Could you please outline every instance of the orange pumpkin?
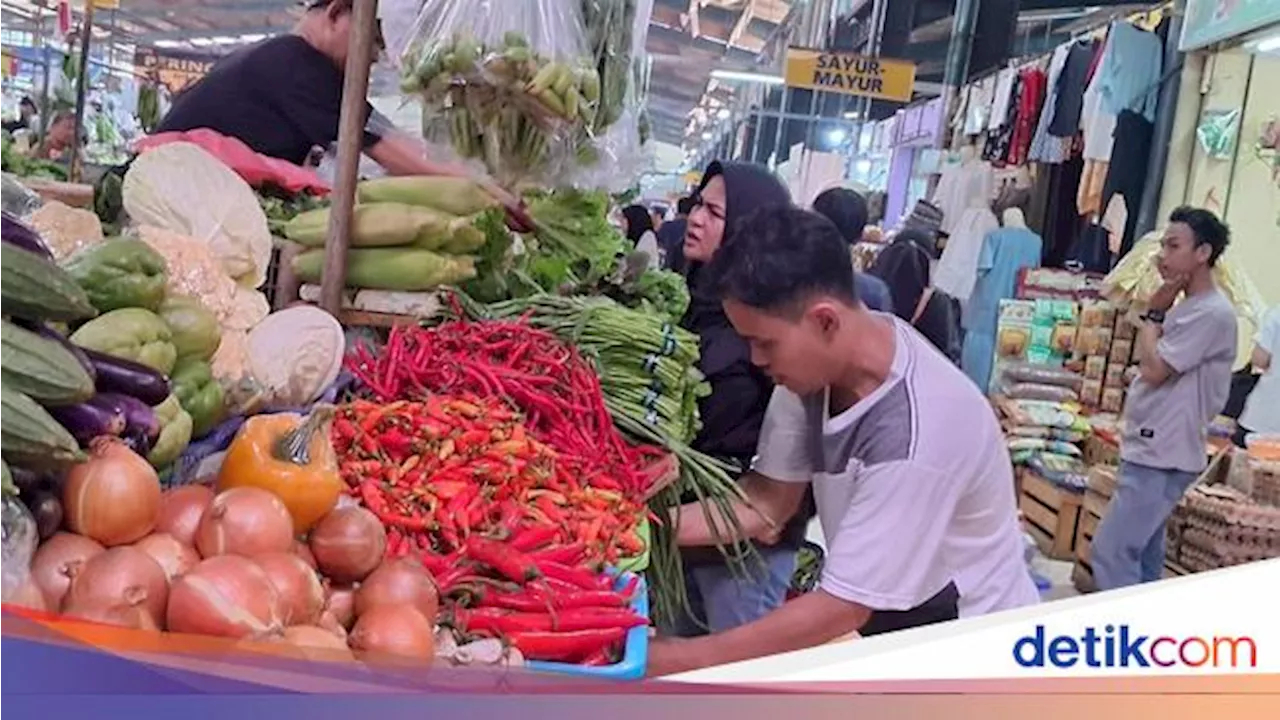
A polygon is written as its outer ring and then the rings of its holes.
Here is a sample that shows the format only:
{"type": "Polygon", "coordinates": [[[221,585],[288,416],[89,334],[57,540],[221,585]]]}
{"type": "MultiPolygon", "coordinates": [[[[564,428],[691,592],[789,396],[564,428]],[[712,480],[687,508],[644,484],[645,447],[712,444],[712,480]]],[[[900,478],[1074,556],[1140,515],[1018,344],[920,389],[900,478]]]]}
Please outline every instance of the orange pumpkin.
{"type": "Polygon", "coordinates": [[[334,415],[333,405],[317,405],[306,418],[292,412],[250,417],[239,431],[228,449],[219,473],[217,483],[220,490],[241,487],[254,487],[269,491],[279,497],[291,515],[296,533],[304,533],[335,507],[344,486],[329,435],[329,427],[334,415]]]}

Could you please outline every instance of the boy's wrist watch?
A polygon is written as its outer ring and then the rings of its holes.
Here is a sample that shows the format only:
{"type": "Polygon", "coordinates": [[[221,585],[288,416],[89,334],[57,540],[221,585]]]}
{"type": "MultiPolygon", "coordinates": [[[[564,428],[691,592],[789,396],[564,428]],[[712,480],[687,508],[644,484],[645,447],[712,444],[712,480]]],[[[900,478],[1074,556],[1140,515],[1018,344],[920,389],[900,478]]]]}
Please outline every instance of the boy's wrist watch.
{"type": "Polygon", "coordinates": [[[1140,317],[1144,320],[1158,325],[1164,322],[1166,314],[1164,311],[1155,309],[1149,309],[1140,317]]]}

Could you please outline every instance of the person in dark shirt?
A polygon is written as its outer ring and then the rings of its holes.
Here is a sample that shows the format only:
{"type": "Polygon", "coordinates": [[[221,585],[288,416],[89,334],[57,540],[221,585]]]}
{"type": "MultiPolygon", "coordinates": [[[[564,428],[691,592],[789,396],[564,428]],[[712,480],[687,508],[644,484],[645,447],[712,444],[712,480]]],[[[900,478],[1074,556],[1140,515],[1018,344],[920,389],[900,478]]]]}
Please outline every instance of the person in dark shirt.
{"type": "MultiPolygon", "coordinates": [[[[291,33],[266,39],[220,60],[207,75],[178,95],[157,129],[159,133],[207,128],[238,139],[258,153],[303,166],[314,147],[327,147],[337,140],[343,85],[343,72],[351,42],[352,0],[311,0],[291,33]]],[[[363,139],[363,151],[392,175],[469,175],[463,167],[427,160],[414,140],[391,127],[378,127],[375,133],[367,124],[363,139]]],[[[486,187],[511,208],[518,202],[486,179],[486,187]]],[[[364,109],[366,124],[373,108],[367,101],[364,109]]]]}
{"type": "Polygon", "coordinates": [[[32,121],[36,116],[38,111],[34,102],[30,97],[24,96],[19,103],[19,117],[11,121],[5,121],[3,124],[3,130],[7,132],[14,132],[25,129],[31,129],[32,121]]]}
{"type": "Polygon", "coordinates": [[[931,258],[927,248],[934,246],[934,240],[923,231],[909,228],[899,232],[891,244],[883,248],[869,272],[886,283],[892,296],[895,314],[912,325],[941,352],[954,362],[958,362],[961,350],[958,322],[951,297],[931,287],[931,258]]]}
{"type": "Polygon", "coordinates": [[[657,237],[659,249],[662,259],[662,269],[683,272],[684,266],[682,247],[687,226],[687,219],[694,206],[694,198],[689,195],[678,200],[676,207],[676,217],[662,224],[657,231],[657,237]]]}
{"type": "MultiPolygon", "coordinates": [[[[707,168],[688,219],[682,254],[687,260],[686,274],[691,300],[681,326],[698,335],[700,355],[698,367],[710,384],[711,393],[698,401],[702,427],[692,444],[693,448],[745,470],[754,454],[774,382],[752,362],[751,347],[734,329],[725,314],[723,304],[705,269],[725,240],[745,229],[737,222],[760,206],[790,206],[789,193],[780,180],[761,165],[716,162],[707,168]]],[[[748,568],[756,575],[746,578],[736,577],[719,552],[701,546],[682,550],[690,602],[698,619],[714,633],[752,622],[783,603],[796,563],[796,553],[804,540],[806,519],[798,516],[786,526],[777,545],[756,545],[765,566],[748,568]]],[[[704,630],[689,622],[674,628],[663,628],[670,634],[688,636],[701,634],[704,630]]]]}
{"type": "MultiPolygon", "coordinates": [[[[850,189],[837,187],[826,190],[814,200],[812,208],[814,212],[825,217],[834,224],[842,236],[851,247],[861,241],[868,218],[868,206],[862,195],[850,189]]],[[[891,294],[886,284],[876,277],[854,270],[854,280],[860,297],[869,309],[880,312],[894,312],[891,294]]]]}

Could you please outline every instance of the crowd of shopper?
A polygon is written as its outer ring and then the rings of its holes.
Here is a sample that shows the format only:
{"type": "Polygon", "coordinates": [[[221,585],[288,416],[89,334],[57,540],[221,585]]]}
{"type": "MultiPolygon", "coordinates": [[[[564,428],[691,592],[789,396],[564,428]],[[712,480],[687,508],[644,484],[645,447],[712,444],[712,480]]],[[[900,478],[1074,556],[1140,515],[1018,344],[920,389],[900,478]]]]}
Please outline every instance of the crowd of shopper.
{"type": "MultiPolygon", "coordinates": [[[[854,270],[850,247],[864,239],[868,205],[859,193],[842,187],[824,191],[808,210],[795,207],[783,183],[761,166],[714,162],[707,168],[697,189],[655,233],[662,265],[685,275],[692,300],[682,325],[700,336],[701,368],[712,388],[699,405],[704,424],[694,446],[739,468],[739,482],[748,501],[737,508],[741,536],[721,538],[694,504],[678,514],[677,540],[683,551],[693,616],[663,631],[650,650],[650,672],[659,675],[801,649],[856,633],[864,636],[1032,604],[1039,598],[1025,563],[1012,471],[1000,426],[982,389],[960,369],[963,341],[957,302],[932,284],[939,244],[938,225],[914,217],[893,233],[866,273],[854,270]],[[786,601],[789,582],[809,521],[817,515],[827,550],[818,589],[786,601]],[[735,576],[713,544],[748,542],[763,561],[747,578],[735,576]]],[[[1229,230],[1209,211],[1181,207],[1169,219],[1158,267],[1166,282],[1153,299],[1137,341],[1141,371],[1129,391],[1118,489],[1092,546],[1098,586],[1112,588],[1158,578],[1163,564],[1163,526],[1179,498],[1203,467],[1206,426],[1226,403],[1236,345],[1234,312],[1212,280],[1212,268],[1229,244],[1229,230]]],[[[1256,338],[1251,368],[1262,373],[1240,423],[1254,430],[1276,432],[1278,381],[1271,363],[1280,346],[1280,311],[1270,313],[1256,338]]],[[[628,210],[628,234],[638,245],[649,230],[639,212],[628,210]]],[[[1006,212],[1009,234],[1026,230],[1006,212]]]]}

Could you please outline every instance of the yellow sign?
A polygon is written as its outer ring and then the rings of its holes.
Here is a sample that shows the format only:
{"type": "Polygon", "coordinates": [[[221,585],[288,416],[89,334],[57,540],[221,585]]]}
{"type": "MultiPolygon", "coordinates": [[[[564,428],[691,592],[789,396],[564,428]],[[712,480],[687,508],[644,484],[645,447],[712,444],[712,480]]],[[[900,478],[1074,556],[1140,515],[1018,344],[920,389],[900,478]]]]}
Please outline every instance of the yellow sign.
{"type": "Polygon", "coordinates": [[[916,70],[915,64],[909,61],[865,56],[848,53],[830,53],[800,48],[788,48],[785,77],[787,86],[904,102],[911,101],[916,70]]]}
{"type": "Polygon", "coordinates": [[[119,9],[120,5],[120,0],[93,0],[93,4],[96,9],[119,9]]]}

